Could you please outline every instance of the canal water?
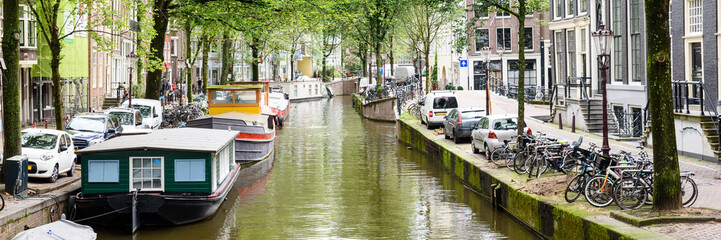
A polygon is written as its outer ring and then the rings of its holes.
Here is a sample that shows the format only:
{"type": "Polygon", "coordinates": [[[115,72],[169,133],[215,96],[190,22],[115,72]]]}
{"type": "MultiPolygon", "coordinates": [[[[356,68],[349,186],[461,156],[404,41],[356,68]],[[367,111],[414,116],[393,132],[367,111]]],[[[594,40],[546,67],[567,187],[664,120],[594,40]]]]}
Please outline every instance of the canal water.
{"type": "MultiPolygon", "coordinates": [[[[538,237],[512,219],[508,214],[494,210],[486,200],[466,188],[455,178],[435,163],[414,150],[410,150],[395,138],[395,124],[364,120],[353,110],[350,97],[338,97],[331,99],[291,104],[290,117],[276,139],[275,157],[272,168],[263,168],[259,173],[241,177],[217,214],[205,221],[177,227],[142,228],[131,238],[138,239],[404,239],[532,239],[538,237]]],[[[99,239],[129,239],[130,235],[109,229],[96,229],[99,239]]]]}

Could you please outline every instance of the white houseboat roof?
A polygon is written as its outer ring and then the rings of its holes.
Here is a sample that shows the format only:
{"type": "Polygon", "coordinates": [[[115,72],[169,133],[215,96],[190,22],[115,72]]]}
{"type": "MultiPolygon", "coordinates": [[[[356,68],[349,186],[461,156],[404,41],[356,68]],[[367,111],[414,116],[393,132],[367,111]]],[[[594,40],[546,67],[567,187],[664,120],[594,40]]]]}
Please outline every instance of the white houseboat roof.
{"type": "Polygon", "coordinates": [[[101,152],[143,149],[179,151],[202,152],[216,152],[220,150],[230,142],[234,140],[239,133],[238,131],[192,128],[173,128],[171,129],[160,129],[146,135],[140,135],[122,136],[110,139],[104,142],[96,144],[78,151],[79,154],[101,152]]]}

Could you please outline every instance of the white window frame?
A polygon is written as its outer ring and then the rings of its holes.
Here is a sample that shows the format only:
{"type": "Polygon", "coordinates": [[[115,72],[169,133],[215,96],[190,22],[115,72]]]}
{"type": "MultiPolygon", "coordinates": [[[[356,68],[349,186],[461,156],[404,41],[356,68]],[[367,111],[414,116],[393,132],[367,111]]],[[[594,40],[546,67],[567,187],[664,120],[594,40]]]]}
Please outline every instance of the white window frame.
{"type": "Polygon", "coordinates": [[[165,183],[165,174],[164,176],[165,164],[164,157],[158,156],[142,156],[138,157],[129,157],[129,169],[128,167],[129,174],[128,179],[129,177],[129,191],[133,191],[135,189],[133,186],[133,160],[140,158],[138,159],[151,158],[149,159],[159,158],[161,161],[160,166],[161,164],[161,174],[160,178],[161,182],[161,187],[159,188],[144,189],[140,189],[141,192],[152,191],[164,191],[165,183]]]}
{"type": "Polygon", "coordinates": [[[483,47],[480,49],[477,48],[477,35],[476,33],[480,30],[486,30],[487,32],[487,38],[489,49],[490,47],[490,42],[491,44],[490,37],[490,29],[488,28],[477,28],[475,32],[474,30],[474,47],[476,52],[480,52],[481,51],[483,47]]]}
{"type": "Polygon", "coordinates": [[[573,7],[576,7],[575,2],[577,0],[566,0],[564,1],[565,9],[565,16],[568,17],[572,17],[575,15],[573,7]],[[569,7],[569,3],[574,4],[570,9],[569,7]]]}
{"type": "Polygon", "coordinates": [[[578,0],[577,3],[577,7],[579,11],[578,16],[588,15],[588,10],[590,6],[590,3],[586,2],[588,0],[578,0]],[[582,2],[587,3],[585,11],[582,11],[581,6],[581,4],[582,2]]]}
{"type": "Polygon", "coordinates": [[[527,32],[530,30],[531,36],[531,40],[530,38],[531,44],[531,48],[526,48],[524,42],[524,51],[529,52],[530,52],[534,51],[535,47],[534,37],[533,27],[531,26],[526,26],[524,30],[527,32]]]}
{"type": "Polygon", "coordinates": [[[554,1],[554,5],[552,6],[554,9],[554,14],[553,19],[559,19],[563,18],[563,12],[559,11],[558,7],[560,4],[562,10],[565,3],[565,0],[552,0],[554,1]]]}
{"type": "Polygon", "coordinates": [[[119,183],[120,179],[120,169],[119,160],[88,160],[88,179],[87,177],[88,183],[119,183]],[[94,162],[114,162],[117,164],[118,168],[117,179],[114,180],[116,181],[91,181],[90,178],[90,164],[94,162]]]}
{"type": "Polygon", "coordinates": [[[178,38],[176,37],[171,37],[171,46],[170,52],[171,50],[171,56],[178,56],[178,38]]]}
{"type": "Polygon", "coordinates": [[[512,15],[511,14],[499,9],[496,13],[495,11],[496,17],[496,18],[501,19],[511,18],[512,15]],[[506,14],[508,15],[501,16],[498,14],[506,14]]]}
{"type": "MultiPolygon", "coordinates": [[[[479,19],[488,19],[490,14],[487,12],[485,16],[486,17],[480,16],[479,17],[477,16],[479,19]]],[[[476,7],[480,5],[482,5],[482,3],[480,3],[480,4],[475,1],[474,2],[474,6],[476,6],[476,7]]],[[[474,11],[474,15],[475,17],[475,13],[474,11]]]]}
{"type": "Polygon", "coordinates": [[[173,176],[174,182],[184,182],[182,183],[189,182],[205,182],[207,181],[206,174],[206,159],[198,158],[196,159],[174,159],[174,165],[175,175],[173,176]],[[200,161],[203,163],[202,180],[197,180],[193,179],[187,180],[178,180],[177,173],[178,173],[177,169],[178,165],[178,161],[200,161]]]}
{"type": "Polygon", "coordinates": [[[688,11],[687,13],[688,31],[689,34],[703,34],[703,0],[687,0],[687,7],[688,11]]]}
{"type": "MultiPolygon", "coordinates": [[[[499,27],[497,28],[496,29],[496,44],[498,45],[498,29],[509,29],[510,35],[509,33],[510,41],[510,47],[508,48],[504,47],[506,46],[502,46],[503,48],[503,52],[512,52],[513,44],[513,32],[512,28],[508,27],[499,27]]],[[[499,46],[496,46],[497,49],[499,46]]],[[[490,41],[489,42],[490,44],[490,41]]]]}

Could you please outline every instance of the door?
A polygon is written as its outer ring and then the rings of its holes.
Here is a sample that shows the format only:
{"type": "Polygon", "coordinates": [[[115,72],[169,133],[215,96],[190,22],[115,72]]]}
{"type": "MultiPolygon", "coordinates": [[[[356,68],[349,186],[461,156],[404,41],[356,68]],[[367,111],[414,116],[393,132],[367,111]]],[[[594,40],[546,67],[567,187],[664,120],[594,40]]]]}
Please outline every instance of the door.
{"type": "MultiPolygon", "coordinates": [[[[691,43],[692,58],[691,61],[691,77],[692,81],[701,82],[703,79],[703,63],[702,54],[701,43],[691,43]]],[[[696,87],[692,87],[692,98],[699,98],[699,92],[696,87]]]]}

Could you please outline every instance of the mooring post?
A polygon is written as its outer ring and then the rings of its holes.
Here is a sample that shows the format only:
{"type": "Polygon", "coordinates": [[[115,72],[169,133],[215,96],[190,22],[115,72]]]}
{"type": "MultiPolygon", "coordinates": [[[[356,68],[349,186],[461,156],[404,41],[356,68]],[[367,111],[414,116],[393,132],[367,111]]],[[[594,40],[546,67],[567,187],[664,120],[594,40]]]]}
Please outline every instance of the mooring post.
{"type": "Polygon", "coordinates": [[[561,113],[558,113],[559,125],[559,129],[563,129],[563,125],[562,120],[561,113]]]}
{"type": "Polygon", "coordinates": [[[575,116],[575,112],[574,115],[572,117],[572,123],[571,132],[574,133],[575,133],[575,123],[576,119],[575,116]]]}

